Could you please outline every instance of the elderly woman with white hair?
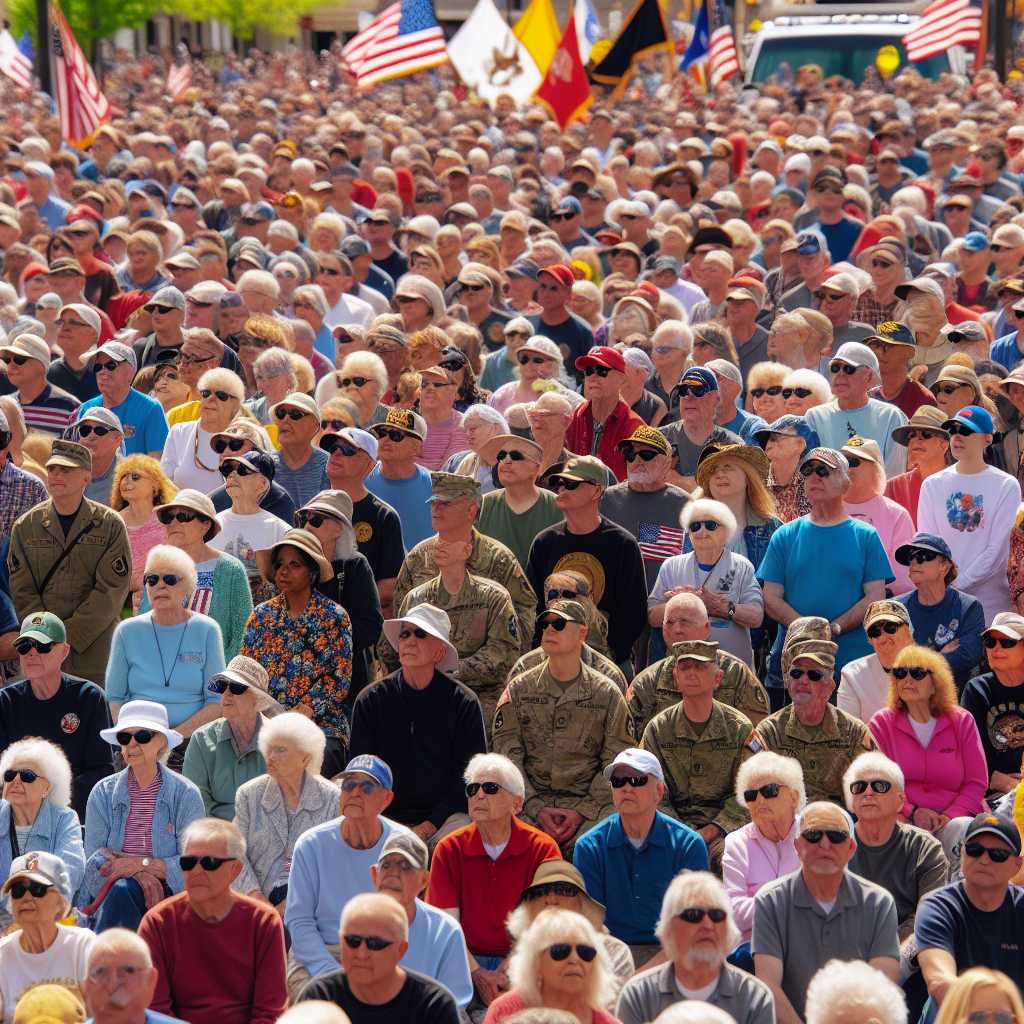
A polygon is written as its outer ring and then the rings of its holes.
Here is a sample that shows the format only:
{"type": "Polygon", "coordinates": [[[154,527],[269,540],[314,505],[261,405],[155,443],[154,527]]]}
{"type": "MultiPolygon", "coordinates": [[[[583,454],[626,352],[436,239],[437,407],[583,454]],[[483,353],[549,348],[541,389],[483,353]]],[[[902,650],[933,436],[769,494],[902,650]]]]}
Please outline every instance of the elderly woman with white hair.
{"type": "MultiPolygon", "coordinates": [[[[3,779],[3,798],[0,802],[0,877],[7,877],[13,859],[27,853],[43,851],[59,856],[68,870],[72,891],[81,883],[85,868],[85,857],[79,818],[71,806],[72,769],[66,756],[57,745],[37,737],[29,737],[10,744],[0,757],[0,775],[3,779]]],[[[11,922],[6,906],[0,906],[0,927],[5,927],[11,922]]]]}
{"type": "Polygon", "coordinates": [[[799,862],[795,848],[797,815],[806,803],[802,766],[796,759],[769,751],[760,751],[741,765],[735,781],[736,800],[751,816],[751,822],[726,835],[722,865],[724,882],[745,949],[740,946],[732,961],[752,971],[753,963],[749,948],[752,932],[756,893],[766,884],[798,868],[799,862]]]}
{"type": "Polygon", "coordinates": [[[469,449],[452,455],[443,467],[445,471],[475,478],[481,485],[481,493],[485,494],[496,489],[495,463],[486,460],[483,453],[492,437],[509,433],[509,426],[504,416],[495,409],[487,405],[478,403],[467,410],[463,418],[463,429],[469,441],[469,449]]]}
{"type": "Polygon", "coordinates": [[[599,288],[593,282],[585,280],[578,280],[572,285],[570,304],[571,311],[585,321],[595,334],[604,323],[602,295],[599,288]]]}
{"type": "Polygon", "coordinates": [[[336,371],[321,380],[316,391],[316,399],[321,408],[331,399],[339,395],[353,402],[359,413],[359,426],[366,427],[385,420],[389,409],[380,401],[388,389],[388,375],[386,366],[380,356],[368,351],[357,351],[347,355],[336,371]]]}
{"type": "Polygon", "coordinates": [[[222,482],[219,472],[219,457],[212,447],[213,436],[225,430],[239,412],[245,399],[245,389],[243,380],[231,370],[218,367],[205,372],[198,381],[199,414],[197,419],[172,426],[165,443],[160,466],[178,488],[193,488],[208,494],[220,487],[222,482]]]}
{"type": "Polygon", "coordinates": [[[304,284],[295,288],[292,300],[292,309],[295,316],[307,322],[315,334],[314,349],[333,364],[336,358],[336,344],[331,328],[325,322],[330,310],[330,304],[321,286],[316,284],[304,284]]]}
{"type": "Polygon", "coordinates": [[[807,991],[804,1018],[807,1024],[849,1024],[853,1022],[868,1021],[872,1024],[907,1024],[908,1012],[903,991],[882,972],[862,961],[837,960],[830,961],[813,976],[807,991]]]}
{"type": "Polygon", "coordinates": [[[832,397],[831,387],[827,379],[820,373],[812,369],[803,368],[792,371],[785,376],[782,383],[782,397],[785,404],[785,413],[802,417],[810,408],[827,403],[832,397]]]}
{"type": "Polygon", "coordinates": [[[583,402],[583,397],[569,389],[561,351],[555,342],[543,336],[534,335],[520,347],[516,357],[518,364],[515,381],[498,388],[487,401],[489,405],[504,414],[508,407],[514,404],[533,402],[543,391],[554,390],[563,395],[575,406],[583,402]]]}
{"type": "Polygon", "coordinates": [[[620,996],[616,1012],[621,1024],[647,1024],[670,1006],[682,1000],[704,1000],[724,1011],[738,1024],[773,1024],[775,1018],[773,997],[765,984],[727,961],[729,951],[735,946],[740,934],[734,922],[728,896],[720,880],[708,871],[682,871],[674,878],[664,895],[656,931],[667,962],[643,972],[627,983],[620,996]]]}
{"type": "Polygon", "coordinates": [[[242,872],[234,884],[234,888],[262,902],[270,902],[283,917],[287,897],[289,868],[295,842],[302,833],[337,816],[340,794],[337,785],[319,775],[327,742],[324,732],[307,717],[295,712],[286,712],[263,723],[258,735],[258,745],[266,764],[266,774],[244,783],[236,793],[234,822],[247,842],[242,872]]]}
{"type": "Polygon", "coordinates": [[[752,667],[753,657],[750,630],[761,625],[764,617],[764,600],[751,560],[730,549],[730,543],[737,534],[737,519],[724,503],[706,498],[698,498],[687,503],[680,517],[680,523],[693,549],[663,562],[648,599],[649,623],[656,628],[662,625],[666,604],[669,598],[686,590],[696,592],[707,606],[711,617],[711,639],[752,667]]]}
{"type": "Polygon", "coordinates": [[[271,408],[290,394],[298,390],[298,379],[290,353],[286,349],[274,347],[262,352],[255,360],[253,366],[254,381],[259,391],[259,395],[246,401],[246,407],[263,426],[273,430],[275,439],[277,427],[270,412],[271,408]]]}
{"type": "Polygon", "coordinates": [[[601,1008],[608,1004],[612,982],[611,968],[599,934],[587,918],[572,911],[549,907],[542,911],[518,940],[509,965],[510,990],[491,1002],[483,1024],[496,1024],[529,1007],[548,1007],[567,1010],[575,1015],[580,1024],[617,1024],[616,1018],[601,1008]]]}
{"type": "MultiPolygon", "coordinates": [[[[269,264],[269,269],[280,287],[279,310],[287,315],[292,315],[294,294],[297,288],[309,282],[309,270],[304,261],[296,253],[288,252],[275,257],[269,264]]],[[[286,222],[282,222],[285,226],[285,232],[294,232],[294,228],[286,222]]]]}

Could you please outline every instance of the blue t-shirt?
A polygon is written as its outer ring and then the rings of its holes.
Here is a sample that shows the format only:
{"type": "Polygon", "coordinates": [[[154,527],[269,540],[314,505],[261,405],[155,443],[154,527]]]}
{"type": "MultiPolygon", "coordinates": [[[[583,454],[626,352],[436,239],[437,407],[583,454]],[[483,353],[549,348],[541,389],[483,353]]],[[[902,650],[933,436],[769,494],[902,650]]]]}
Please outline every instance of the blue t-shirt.
{"type": "Polygon", "coordinates": [[[758,431],[767,429],[769,425],[762,417],[738,408],[736,414],[732,420],[720,425],[725,429],[731,431],[741,437],[746,445],[756,445],[755,435],[758,431]]]}
{"type": "MultiPolygon", "coordinates": [[[[818,526],[805,516],[782,525],[773,534],[756,575],[760,583],[772,582],[783,585],[785,601],[802,616],[821,616],[831,621],[848,610],[864,597],[863,587],[867,583],[881,580],[889,582],[894,579],[888,557],[874,526],[852,518],[831,526],[818,526]]],[[[839,635],[836,676],[849,661],[873,653],[862,627],[839,635]]],[[[771,671],[778,675],[786,629],[780,627],[771,656],[771,671]]]]}
{"type": "Polygon", "coordinates": [[[832,263],[836,263],[846,261],[861,232],[863,225],[848,217],[844,216],[838,223],[829,225],[819,222],[814,226],[825,238],[831,257],[832,263]]]}
{"type": "Polygon", "coordinates": [[[916,590],[900,596],[896,599],[906,606],[909,614],[915,643],[938,651],[954,640],[959,641],[959,648],[944,654],[954,674],[958,688],[962,688],[970,678],[973,670],[980,662],[982,649],[981,636],[985,628],[984,609],[979,599],[949,586],[942,600],[936,605],[926,606],[921,603],[916,590]]]}
{"type": "Polygon", "coordinates": [[[991,346],[990,358],[1008,370],[1012,370],[1024,358],[1017,343],[1017,332],[1015,330],[996,339],[991,346]]]}
{"type": "MultiPolygon", "coordinates": [[[[110,410],[118,417],[124,429],[124,450],[127,455],[157,452],[157,459],[163,450],[169,431],[165,414],[160,402],[132,388],[124,402],[110,410]]],[[[79,408],[77,419],[81,418],[88,409],[102,404],[103,396],[99,395],[83,403],[79,408]]]]}
{"type": "Polygon", "coordinates": [[[402,480],[391,479],[383,477],[378,464],[363,482],[368,490],[397,511],[401,522],[403,540],[407,551],[423,540],[433,536],[435,532],[432,526],[429,500],[432,493],[430,473],[421,466],[416,466],[414,475],[402,480]]]}
{"type": "Polygon", "coordinates": [[[811,408],[805,416],[805,423],[818,434],[820,445],[839,451],[855,435],[873,439],[879,444],[885,463],[886,474],[891,477],[906,471],[906,449],[892,440],[892,433],[895,428],[905,425],[908,421],[904,413],[894,405],[870,397],[865,405],[857,409],[841,410],[836,400],[811,408]]]}

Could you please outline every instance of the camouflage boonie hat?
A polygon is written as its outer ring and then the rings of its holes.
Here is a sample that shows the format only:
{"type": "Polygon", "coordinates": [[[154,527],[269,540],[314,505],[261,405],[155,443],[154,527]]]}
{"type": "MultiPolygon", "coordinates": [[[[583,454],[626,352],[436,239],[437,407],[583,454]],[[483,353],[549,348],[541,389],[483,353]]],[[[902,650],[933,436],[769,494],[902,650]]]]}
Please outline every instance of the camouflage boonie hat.
{"type": "Polygon", "coordinates": [[[838,645],[833,641],[829,622],[825,618],[817,616],[806,616],[794,620],[788,628],[785,642],[782,653],[782,673],[787,674],[794,661],[800,658],[807,658],[830,670],[834,669],[838,645]]]}
{"type": "Polygon", "coordinates": [[[718,642],[694,640],[678,642],[672,645],[671,654],[674,661],[685,658],[712,663],[716,662],[719,646],[718,642]]]}
{"type": "Polygon", "coordinates": [[[579,602],[568,599],[559,599],[550,603],[540,615],[555,614],[569,621],[582,625],[587,625],[588,621],[584,607],[579,602]]]}
{"type": "Polygon", "coordinates": [[[46,468],[53,466],[60,466],[75,469],[92,470],[92,456],[90,450],[81,444],[69,441],[57,439],[53,441],[50,455],[46,462],[46,468]]]}
{"type": "Polygon", "coordinates": [[[632,445],[644,445],[656,449],[663,454],[668,455],[672,454],[673,448],[659,429],[644,425],[637,428],[630,437],[624,438],[615,446],[621,450],[632,445]]]}
{"type": "Polygon", "coordinates": [[[426,423],[421,416],[411,410],[400,408],[390,407],[384,421],[373,424],[370,429],[378,438],[380,430],[388,428],[395,428],[409,435],[417,437],[421,440],[425,438],[427,431],[426,423]]]}
{"type": "Polygon", "coordinates": [[[481,498],[481,484],[474,478],[451,473],[435,471],[430,473],[431,479],[432,494],[428,501],[450,501],[462,498],[470,498],[479,502],[481,498]]]}

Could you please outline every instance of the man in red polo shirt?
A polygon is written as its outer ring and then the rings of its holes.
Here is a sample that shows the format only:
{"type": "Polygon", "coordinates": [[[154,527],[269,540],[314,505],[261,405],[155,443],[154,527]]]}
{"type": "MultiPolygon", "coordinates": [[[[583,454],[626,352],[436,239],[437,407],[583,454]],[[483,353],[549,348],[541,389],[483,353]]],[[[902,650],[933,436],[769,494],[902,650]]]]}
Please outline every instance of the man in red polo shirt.
{"type": "Polygon", "coordinates": [[[596,346],[575,361],[576,369],[584,373],[584,395],[587,400],[576,408],[569,424],[565,444],[567,450],[580,455],[597,455],[615,474],[619,481],[626,479],[626,462],[618,446],[619,442],[631,436],[637,428],[644,425],[642,420],[620,396],[625,379],[625,365],[622,353],[610,347],[596,346]]]}
{"type": "Polygon", "coordinates": [[[472,823],[441,839],[434,852],[426,901],[458,919],[464,930],[475,992],[485,1006],[510,987],[505,962],[511,948],[504,921],[514,908],[540,862],[562,857],[557,845],[549,835],[517,819],[525,798],[525,784],[519,769],[506,757],[494,753],[474,755],[465,771],[468,811],[472,823]]]}

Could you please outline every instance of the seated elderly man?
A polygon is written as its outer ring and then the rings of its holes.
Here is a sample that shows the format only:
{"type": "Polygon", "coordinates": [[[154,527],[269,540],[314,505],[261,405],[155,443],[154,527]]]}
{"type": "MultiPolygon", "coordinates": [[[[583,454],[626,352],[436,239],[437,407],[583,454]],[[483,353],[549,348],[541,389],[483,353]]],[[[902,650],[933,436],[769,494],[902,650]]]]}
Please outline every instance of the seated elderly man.
{"type": "Polygon", "coordinates": [[[924,896],[945,884],[949,866],[940,841],[928,832],[899,820],[905,804],[904,776],[899,766],[879,751],[861,754],[846,771],[843,782],[847,807],[856,818],[855,836],[858,846],[848,866],[851,871],[889,891],[895,902],[904,964],[916,954],[916,949],[906,941],[912,939],[917,908],[924,896]]]}
{"type": "Polygon", "coordinates": [[[802,867],[756,894],[752,948],[757,976],[773,991],[778,1024],[798,1024],[803,1018],[807,988],[817,969],[835,957],[864,960],[896,982],[899,972],[899,945],[896,909],[892,896],[873,883],[864,881],[846,868],[856,848],[851,818],[842,808],[828,802],[809,803],[798,819],[797,853],[802,867]]]}
{"type": "Polygon", "coordinates": [[[606,907],[605,926],[616,937],[629,944],[638,967],[659,951],[655,928],[663,894],[679,871],[707,869],[707,849],[702,839],[689,827],[657,810],[666,790],[663,771],[657,757],[645,750],[630,748],[621,752],[603,773],[610,784],[615,812],[577,840],[572,859],[585,881],[588,894],[606,907]]]}
{"type": "Polygon", "coordinates": [[[493,725],[493,747],[516,763],[528,781],[532,792],[523,809],[525,818],[535,823],[568,851],[577,835],[608,815],[612,808],[602,771],[620,751],[633,744],[632,724],[624,699],[614,682],[582,663],[581,652],[587,634],[586,613],[578,601],[560,600],[552,602],[538,618],[546,662],[512,680],[498,700],[493,725]]]}
{"type": "Polygon", "coordinates": [[[679,873],[666,891],[657,930],[668,963],[642,972],[626,983],[619,997],[616,1015],[623,1024],[647,1024],[680,999],[705,1001],[728,1013],[737,1024],[775,1024],[773,997],[768,986],[725,960],[741,934],[733,921],[729,899],[721,881],[704,870],[679,873]]]}
{"type": "Polygon", "coordinates": [[[672,645],[673,678],[681,697],[680,701],[654,717],[645,730],[640,745],[658,758],[664,770],[667,789],[666,809],[699,832],[707,846],[713,870],[720,870],[725,836],[746,823],[747,817],[735,800],[732,781],[741,764],[760,749],[756,734],[750,720],[740,712],[714,699],[714,693],[723,675],[717,664],[718,644],[711,641],[693,640],[672,645]]]}
{"type": "Polygon", "coordinates": [[[838,646],[832,641],[829,623],[823,618],[810,616],[794,619],[788,628],[781,661],[784,680],[793,702],[759,722],[757,729],[763,748],[798,759],[802,767],[808,799],[840,802],[843,794],[842,775],[859,753],[875,749],[875,743],[865,724],[828,702],[836,687],[835,663],[838,646]]]}
{"type": "Polygon", "coordinates": [[[100,934],[91,945],[87,961],[86,977],[81,987],[90,1016],[87,1024],[184,1024],[178,1019],[148,1009],[154,996],[159,978],[147,943],[139,935],[126,929],[112,928],[100,934]]]}
{"type": "Polygon", "coordinates": [[[877,1024],[907,1024],[908,1016],[907,1006],[901,989],[883,973],[865,963],[835,959],[816,973],[807,991],[805,1016],[806,1024],[850,1024],[854,1021],[871,1021],[877,1024]]]}
{"type": "Polygon", "coordinates": [[[212,817],[194,821],[183,833],[180,858],[185,890],[159,903],[142,919],[138,934],[148,943],[159,978],[150,1006],[159,1011],[170,1013],[196,1024],[273,1024],[287,1006],[284,930],[280,917],[271,906],[234,891],[231,886],[241,873],[246,842],[235,824],[212,817]]]}
{"type": "MultiPolygon", "coordinates": [[[[674,681],[674,658],[670,655],[646,668],[634,678],[626,693],[637,736],[641,736],[656,714],[678,703],[681,695],[674,681]]],[[[742,659],[719,648],[716,654],[716,663],[723,677],[715,692],[715,699],[741,712],[756,726],[770,711],[768,695],[758,678],[742,659]]],[[[676,594],[666,601],[662,631],[666,648],[670,651],[674,644],[692,640],[704,641],[711,638],[711,625],[707,610],[699,596],[691,592],[676,594]]]]}
{"type": "Polygon", "coordinates": [[[381,849],[377,863],[370,868],[375,889],[382,894],[392,896],[403,906],[409,923],[408,948],[401,965],[442,983],[454,996],[459,1007],[463,1009],[470,1004],[474,991],[469,969],[464,937],[460,925],[448,914],[422,901],[419,897],[426,887],[429,877],[429,855],[426,844],[414,833],[394,832],[381,849]]]}
{"type": "Polygon", "coordinates": [[[562,858],[558,846],[550,836],[518,819],[525,796],[525,784],[521,771],[507,758],[497,753],[476,754],[464,772],[470,824],[443,838],[435,847],[426,901],[462,922],[474,984],[479,999],[486,1005],[510,986],[504,965],[510,950],[510,939],[504,923],[542,862],[562,858]]]}
{"type": "Polygon", "coordinates": [[[370,1024],[374,1021],[414,1021],[418,1024],[459,1024],[459,1013],[454,997],[441,984],[399,965],[409,949],[409,926],[405,911],[395,899],[378,894],[362,894],[349,901],[341,915],[339,938],[341,967],[309,981],[298,997],[298,1001],[321,1000],[334,1003],[346,1013],[353,1024],[370,1024]]]}

